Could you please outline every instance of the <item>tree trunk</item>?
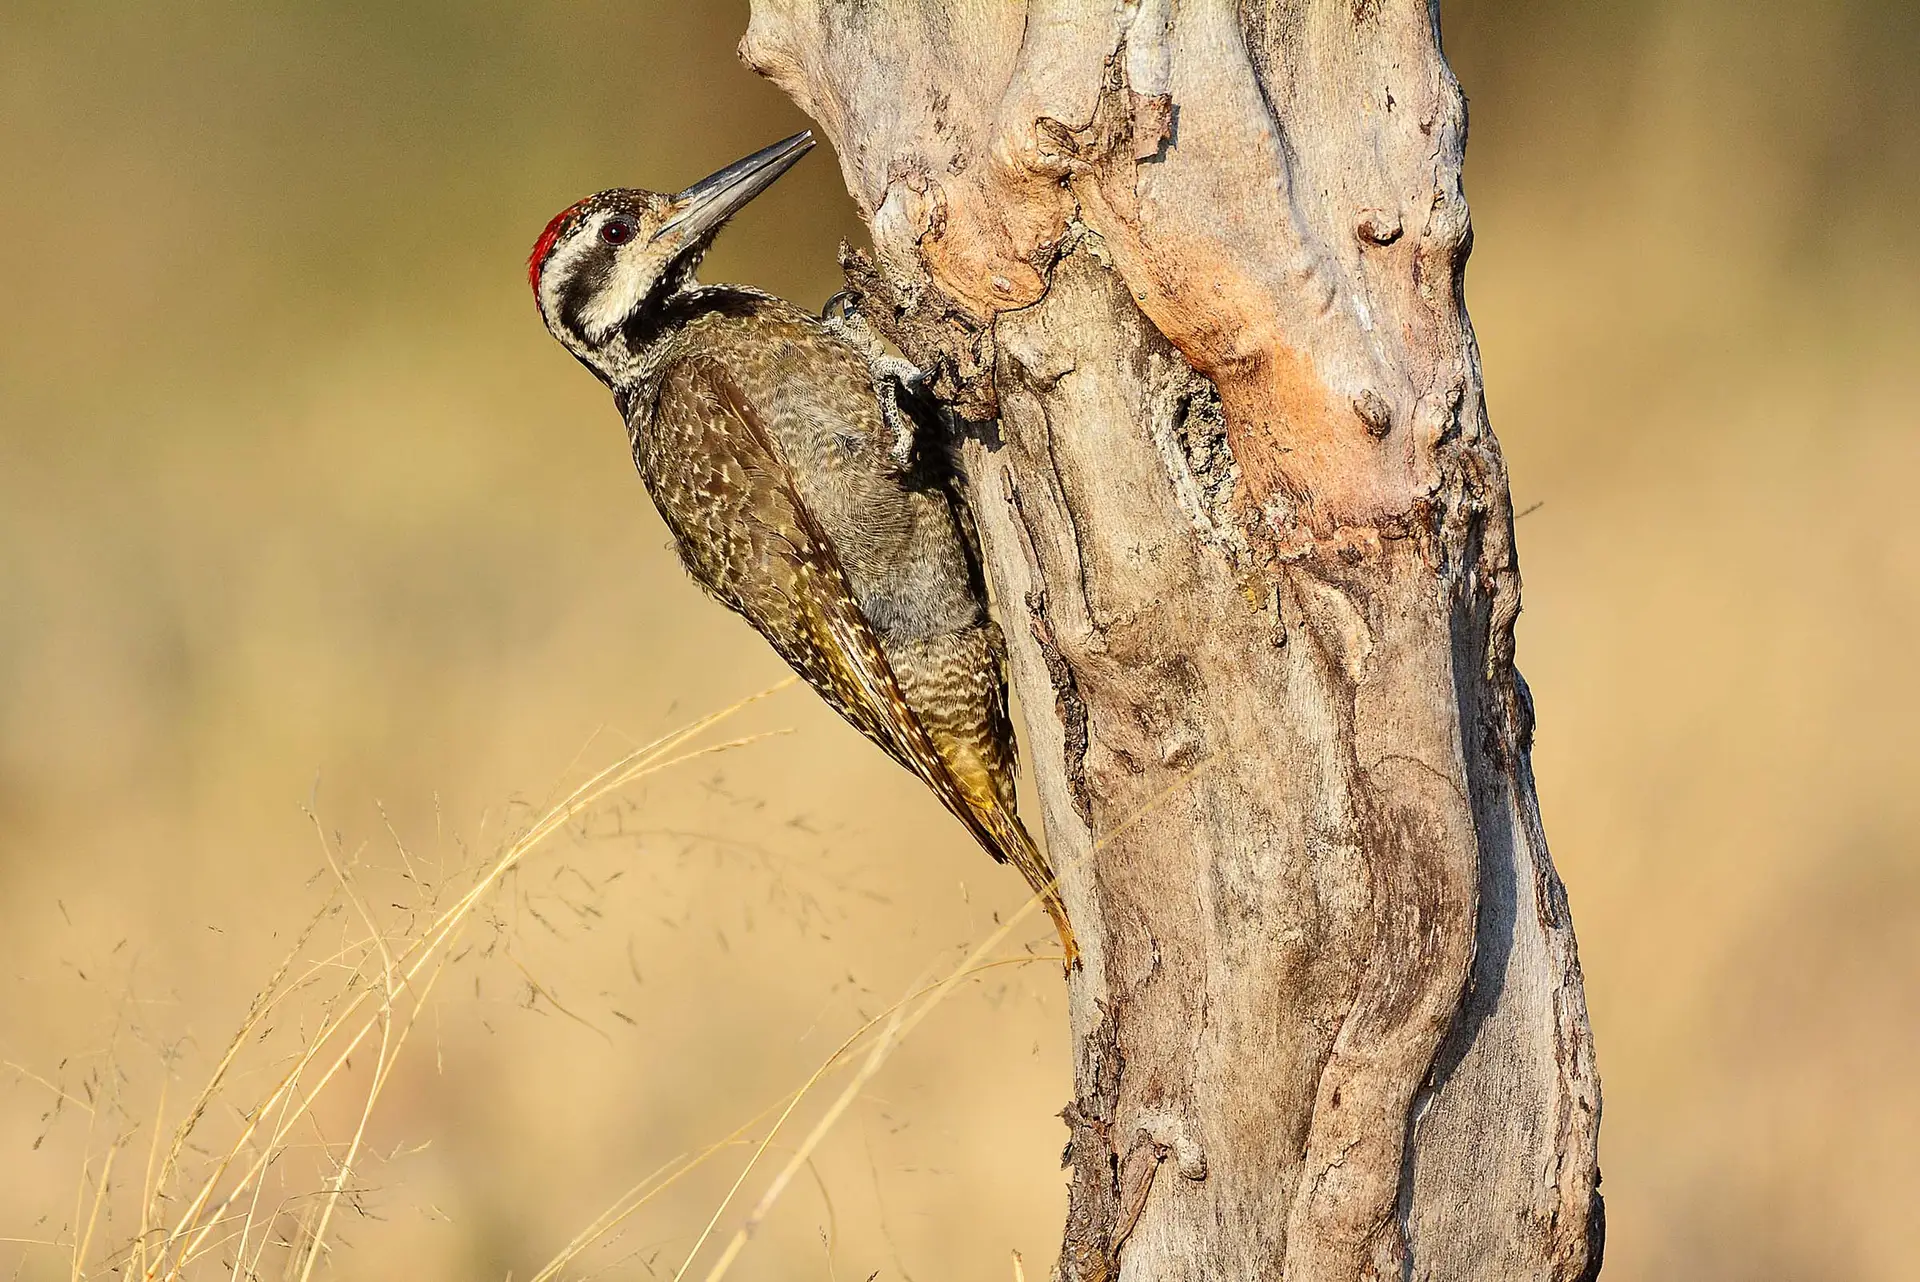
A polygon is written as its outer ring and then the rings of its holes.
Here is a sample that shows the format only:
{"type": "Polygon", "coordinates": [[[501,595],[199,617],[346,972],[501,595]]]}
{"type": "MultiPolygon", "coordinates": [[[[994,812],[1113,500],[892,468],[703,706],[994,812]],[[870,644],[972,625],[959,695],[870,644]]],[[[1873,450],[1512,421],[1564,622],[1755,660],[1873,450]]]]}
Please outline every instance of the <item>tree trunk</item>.
{"type": "Polygon", "coordinates": [[[1071,1204],[1057,1276],[1063,1279],[1578,1279],[1599,1269],[1598,1084],[1571,924],[1542,833],[1528,756],[1532,706],[1511,659],[1519,595],[1505,467],[1486,420],[1478,358],[1460,290],[1471,230],[1461,188],[1464,100],[1439,51],[1437,8],[1401,0],[1002,0],[756,0],[741,54],[824,126],[874,238],[877,263],[851,254],[848,279],[870,322],[934,377],[936,392],[971,423],[963,466],[1022,700],[1049,844],[1086,957],[1070,984],[1077,1098],[1069,1107],[1071,1204]]]}

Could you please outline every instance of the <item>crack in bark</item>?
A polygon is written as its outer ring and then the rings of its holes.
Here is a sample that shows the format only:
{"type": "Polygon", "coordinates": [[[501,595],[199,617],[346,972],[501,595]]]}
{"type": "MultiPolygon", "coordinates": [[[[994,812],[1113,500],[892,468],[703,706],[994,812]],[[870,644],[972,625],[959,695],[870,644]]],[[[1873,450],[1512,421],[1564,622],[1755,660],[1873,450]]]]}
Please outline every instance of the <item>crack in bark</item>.
{"type": "MultiPolygon", "coordinates": [[[[1040,650],[1055,697],[1055,712],[1065,735],[1063,763],[1066,784],[1077,814],[1090,831],[1093,823],[1091,793],[1086,779],[1085,760],[1089,742],[1088,713],[1072,670],[1055,639],[1048,613],[1048,595],[1037,574],[1025,596],[1029,628],[1040,650]]],[[[1034,545],[1033,527],[1025,511],[1018,488],[1010,474],[1003,474],[1005,493],[1025,545],[1029,565],[1040,565],[1034,545]]]]}
{"type": "Polygon", "coordinates": [[[1110,1136],[1118,1106],[1123,1058],[1112,1010],[1101,1008],[1096,1024],[1081,1038],[1076,1058],[1076,1099],[1060,1112],[1071,1131],[1061,1165],[1072,1172],[1069,1212],[1058,1270],[1063,1282],[1104,1282],[1113,1273],[1117,1247],[1113,1231],[1120,1203],[1120,1164],[1110,1136]]]}

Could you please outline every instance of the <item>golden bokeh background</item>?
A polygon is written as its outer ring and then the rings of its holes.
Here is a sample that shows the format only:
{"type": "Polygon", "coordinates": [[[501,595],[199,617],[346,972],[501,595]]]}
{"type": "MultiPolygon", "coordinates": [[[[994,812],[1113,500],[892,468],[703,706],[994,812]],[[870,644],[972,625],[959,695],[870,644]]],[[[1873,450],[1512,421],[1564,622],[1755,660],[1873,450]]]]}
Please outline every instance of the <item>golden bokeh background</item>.
{"type": "MultiPolygon", "coordinates": [[[[5,0],[0,10],[0,1059],[0,1237],[70,1242],[81,1210],[89,1091],[147,1118],[169,1062],[177,1111],[325,891],[309,803],[374,879],[415,858],[438,867],[481,857],[561,780],[782,674],[758,640],[684,581],[634,474],[608,398],[540,331],[521,263],[549,214],[601,185],[679,185],[805,122],[731,56],[746,6],[610,0],[141,4],[5,0]]],[[[1911,1224],[1920,1189],[1919,551],[1909,494],[1920,459],[1920,254],[1908,223],[1920,192],[1920,16],[1900,0],[1641,0],[1447,3],[1447,50],[1473,101],[1468,181],[1478,235],[1469,286],[1495,424],[1510,457],[1528,591],[1519,654],[1541,711],[1537,758],[1548,829],[1575,911],[1603,1074],[1609,1278],[1834,1282],[1912,1278],[1911,1224]]],[[[625,1187],[672,1154],[719,1137],[800,1082],[859,1021],[952,961],[1022,896],[916,788],[803,693],[783,692],[739,722],[795,732],[648,782],[617,812],[530,861],[451,980],[375,1117],[372,1166],[329,1267],[365,1279],[526,1278],[625,1187]]],[[[743,1256],[735,1278],[1007,1278],[1014,1247],[1042,1274],[1058,1237],[1068,1061],[1058,973],[1043,963],[995,972],[942,1007],[879,1076],[743,1256]]],[[[834,246],[860,228],[824,152],[786,178],[723,238],[706,271],[817,304],[835,289],[834,246]]],[[[652,1203],[602,1261],[617,1278],[672,1273],[725,1187],[719,1168],[652,1203]]],[[[31,1280],[69,1274],[61,1248],[0,1243],[0,1271],[31,1280]]]]}

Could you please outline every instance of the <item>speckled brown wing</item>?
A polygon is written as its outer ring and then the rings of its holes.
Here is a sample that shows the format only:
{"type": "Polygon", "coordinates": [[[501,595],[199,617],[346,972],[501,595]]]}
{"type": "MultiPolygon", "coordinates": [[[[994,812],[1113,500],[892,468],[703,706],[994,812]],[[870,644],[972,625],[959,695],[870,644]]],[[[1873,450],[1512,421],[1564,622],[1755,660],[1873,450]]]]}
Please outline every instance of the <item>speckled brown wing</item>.
{"type": "Polygon", "coordinates": [[[663,373],[649,430],[635,435],[636,461],[692,578],[745,618],[845,719],[917,776],[996,858],[1012,861],[1037,890],[1072,955],[1072,935],[1049,868],[1014,809],[1011,729],[1005,723],[998,631],[989,625],[924,643],[927,652],[906,655],[912,698],[873,628],[861,613],[831,542],[801,500],[764,424],[718,362],[691,356],[663,373]],[[915,710],[917,704],[932,714],[930,728],[915,710]]]}
{"type": "Polygon", "coordinates": [[[784,659],[850,722],[918,774],[924,772],[892,724],[905,706],[876,639],[854,606],[833,550],[798,498],[783,465],[727,383],[724,370],[701,358],[679,361],[663,375],[650,429],[636,438],[636,461],[692,578],[760,631],[784,659]]]}

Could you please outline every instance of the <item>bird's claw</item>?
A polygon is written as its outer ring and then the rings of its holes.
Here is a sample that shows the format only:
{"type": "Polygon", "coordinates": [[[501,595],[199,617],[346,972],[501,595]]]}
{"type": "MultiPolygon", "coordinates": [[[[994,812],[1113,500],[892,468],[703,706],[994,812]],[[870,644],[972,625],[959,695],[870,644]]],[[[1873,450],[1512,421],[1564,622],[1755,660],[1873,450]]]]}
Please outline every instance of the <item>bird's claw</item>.
{"type": "Polygon", "coordinates": [[[919,368],[903,358],[882,355],[870,361],[876,391],[885,421],[892,434],[890,454],[895,464],[903,470],[909,466],[916,441],[916,426],[912,415],[901,403],[901,395],[922,395],[926,376],[919,368]]]}
{"type": "Polygon", "coordinates": [[[865,356],[884,421],[891,435],[889,455],[902,470],[909,466],[916,441],[914,417],[900,403],[902,396],[925,395],[925,373],[910,361],[890,353],[846,293],[842,292],[831,298],[823,309],[824,326],[865,356]]]}

